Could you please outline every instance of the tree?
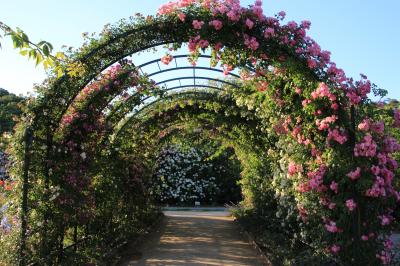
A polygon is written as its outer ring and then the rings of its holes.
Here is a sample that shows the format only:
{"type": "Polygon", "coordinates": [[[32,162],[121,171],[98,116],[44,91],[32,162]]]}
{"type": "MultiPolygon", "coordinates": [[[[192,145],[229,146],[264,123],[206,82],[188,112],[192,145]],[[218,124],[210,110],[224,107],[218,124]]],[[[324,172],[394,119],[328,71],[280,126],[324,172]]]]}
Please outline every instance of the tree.
{"type": "Polygon", "coordinates": [[[19,116],[22,113],[20,105],[24,102],[24,98],[8,92],[7,90],[0,88],[0,135],[6,132],[11,132],[16,123],[14,118],[19,116]]]}

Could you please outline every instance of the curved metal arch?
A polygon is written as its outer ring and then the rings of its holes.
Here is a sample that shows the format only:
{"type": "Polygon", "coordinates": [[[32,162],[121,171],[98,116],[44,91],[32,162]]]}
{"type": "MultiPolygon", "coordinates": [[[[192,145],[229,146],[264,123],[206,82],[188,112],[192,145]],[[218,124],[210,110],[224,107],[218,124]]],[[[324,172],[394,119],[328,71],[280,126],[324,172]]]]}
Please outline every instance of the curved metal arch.
{"type": "MultiPolygon", "coordinates": [[[[195,66],[195,67],[188,66],[186,67],[178,67],[170,68],[155,72],[152,73],[147,75],[149,77],[153,76],[167,72],[173,71],[190,69],[199,70],[204,70],[217,72],[222,73],[224,73],[224,71],[220,69],[208,67],[195,66]]],[[[229,72],[228,75],[230,75],[236,78],[240,78],[240,76],[236,74],[229,72]]]]}
{"type": "MultiPolygon", "coordinates": [[[[175,67],[162,70],[161,69],[159,65],[159,62],[161,62],[161,58],[149,61],[138,66],[138,70],[146,66],[157,63],[160,70],[161,71],[154,72],[147,75],[149,77],[163,73],[176,70],[191,69],[198,70],[204,70],[213,71],[221,73],[224,73],[224,71],[220,69],[213,67],[203,67],[195,65],[193,66],[182,67],[178,67],[177,58],[188,58],[191,56],[188,54],[184,54],[180,55],[175,55],[173,56],[175,65],[175,67]]],[[[236,74],[235,74],[230,71],[226,74],[237,78],[240,78],[240,76],[236,74]]],[[[204,58],[211,59],[212,57],[208,55],[202,55],[199,55],[199,58],[204,58]]]]}
{"type": "MultiPolygon", "coordinates": [[[[211,85],[207,85],[198,84],[194,85],[182,85],[169,88],[163,90],[163,92],[166,92],[174,90],[189,88],[193,88],[194,89],[199,88],[210,89],[215,90],[222,91],[223,89],[219,87],[211,85]]],[[[112,110],[110,114],[107,116],[106,120],[110,120],[124,105],[122,104],[118,106],[117,105],[116,109],[112,110]]],[[[148,96],[141,100],[141,104],[146,100],[155,96],[148,96]]],[[[128,101],[134,97],[139,93],[135,93],[131,95],[127,101],[128,101]]],[[[127,111],[124,115],[128,114],[131,111],[127,111]]]]}
{"type": "MultiPolygon", "coordinates": [[[[166,123],[167,127],[165,128],[156,129],[156,131],[161,130],[185,123],[181,121],[177,121],[176,118],[171,118],[173,119],[167,122],[166,123]]],[[[247,120],[242,120],[243,118],[239,116],[235,115],[236,119],[239,119],[234,123],[236,124],[240,124],[247,127],[249,126],[255,130],[259,130],[249,124],[247,120]]],[[[225,117],[224,115],[220,113],[216,113],[206,109],[202,109],[202,112],[205,113],[212,115],[214,117],[225,117]]],[[[207,123],[207,118],[203,118],[199,120],[202,126],[207,125],[205,124],[210,125],[212,124],[207,123]]],[[[234,138],[230,138],[232,137],[223,133],[225,132],[219,131],[219,135],[221,135],[229,139],[234,140],[234,138]]],[[[146,119],[146,120],[141,122],[147,122],[148,125],[152,125],[152,123],[148,121],[148,119],[146,119]]],[[[228,121],[233,121],[231,120],[222,119],[230,124],[229,123],[228,121]]],[[[154,119],[154,115],[153,117],[149,118],[150,119],[154,119]]],[[[193,119],[199,119],[195,117],[194,117],[193,119]]],[[[143,130],[147,130],[149,129],[145,129],[143,130]]],[[[144,127],[147,128],[147,126],[144,127]]]]}
{"type": "MultiPolygon", "coordinates": [[[[175,67],[161,70],[159,62],[161,62],[161,58],[155,59],[139,65],[136,68],[144,74],[143,67],[153,64],[157,63],[160,70],[149,74],[146,73],[147,77],[149,77],[167,72],[180,70],[187,69],[193,69],[193,73],[194,85],[196,80],[197,79],[203,79],[207,78],[208,80],[213,81],[225,83],[232,86],[238,87],[239,86],[231,82],[227,82],[221,79],[216,79],[205,77],[195,77],[195,70],[204,70],[217,72],[222,73],[225,72],[220,69],[210,67],[192,66],[182,67],[178,67],[176,59],[179,58],[187,58],[191,55],[186,54],[182,55],[175,55],[174,57],[175,67]]],[[[190,79],[193,77],[183,77],[181,78],[171,79],[163,81],[156,83],[156,85],[178,80],[179,82],[183,79],[190,79]]],[[[240,79],[240,76],[229,71],[227,75],[240,79]]],[[[209,59],[212,57],[208,55],[200,55],[199,58],[205,58],[209,59]]],[[[117,110],[110,112],[114,113],[118,111],[118,109],[122,108],[122,105],[117,107],[117,110]]],[[[129,101],[129,98],[137,96],[136,92],[129,97],[127,101],[129,101]]],[[[204,87],[204,85],[196,84],[195,87],[204,87]]],[[[180,85],[183,87],[189,87],[184,85],[180,85]]]]}
{"type": "MultiPolygon", "coordinates": [[[[146,105],[131,116],[129,117],[125,117],[126,119],[120,127],[116,132],[114,131],[113,135],[118,136],[121,131],[124,131],[126,126],[139,114],[144,110],[165,99],[166,98],[160,98],[146,105]]],[[[212,94],[206,91],[188,91],[182,93],[170,95],[168,97],[170,98],[178,96],[184,96],[192,94],[199,94],[210,95],[212,94]]],[[[120,122],[124,120],[122,119],[121,119],[120,122]]]]}
{"type": "MultiPolygon", "coordinates": [[[[81,83],[85,85],[79,86],[79,89],[73,94],[68,102],[59,114],[57,119],[54,123],[58,125],[60,121],[70,106],[76,98],[79,93],[93,80],[101,73],[114,64],[136,53],[159,46],[164,45],[171,43],[170,41],[165,42],[160,42],[150,45],[142,47],[138,49],[134,49],[133,51],[124,54],[114,59],[107,64],[100,68],[99,68],[97,72],[89,76],[81,83]]],[[[95,48],[88,54],[83,57],[85,57],[83,61],[78,60],[77,62],[82,62],[86,63],[87,59],[91,57],[99,51],[105,47],[106,47],[125,35],[127,36],[133,33],[143,30],[145,27],[141,28],[126,32],[128,34],[124,34],[117,36],[119,38],[114,38],[113,40],[109,41],[100,47],[95,48]]],[[[58,79],[52,87],[59,87],[59,84],[63,83],[69,78],[67,73],[64,73],[62,77],[58,79]]],[[[41,111],[37,113],[42,113],[41,111]]]]}
{"type": "MultiPolygon", "coordinates": [[[[135,113],[133,114],[133,118],[134,117],[140,114],[143,110],[151,107],[152,105],[157,103],[166,98],[165,96],[164,98],[160,98],[144,106],[135,113]]],[[[185,86],[179,86],[171,88],[165,91],[170,91],[176,89],[187,87],[191,87],[196,88],[199,86],[194,87],[193,85],[189,85],[185,86]]],[[[222,89],[218,87],[216,87],[204,85],[205,86],[201,86],[201,87],[209,89],[213,89],[217,90],[222,91],[222,89]]],[[[198,91],[192,90],[194,91],[186,91],[194,94],[197,93],[199,93],[200,91],[198,91]]],[[[175,96],[173,95],[167,95],[167,97],[173,98],[169,96],[175,96]]],[[[205,90],[203,91],[200,92],[202,92],[203,93],[208,92],[205,90]]],[[[152,97],[148,97],[147,99],[151,98],[152,97]]],[[[182,95],[181,93],[180,95],[182,95]]],[[[145,98],[144,100],[146,100],[145,98]]]]}
{"type": "MultiPolygon", "coordinates": [[[[104,71],[115,63],[135,54],[144,51],[148,49],[157,47],[171,43],[172,42],[161,42],[157,43],[147,46],[143,47],[139,50],[125,54],[124,54],[117,59],[104,66],[97,74],[90,77],[84,82],[85,85],[80,88],[72,97],[61,114],[60,120],[70,106],[74,101],[79,93],[81,91],[100,73],[104,71]]],[[[155,75],[174,70],[178,70],[181,69],[177,67],[176,58],[187,58],[191,55],[187,54],[183,54],[174,56],[176,67],[163,70],[159,67],[160,71],[155,72],[148,74],[149,77],[155,75]]],[[[136,68],[144,74],[142,68],[152,64],[161,62],[161,57],[144,63],[136,66],[136,68]]],[[[200,69],[223,73],[223,71],[219,69],[215,68],[211,68],[195,66],[180,68],[183,69],[195,69],[193,70],[200,69]]],[[[236,78],[240,78],[240,76],[230,72],[227,74],[236,78]]],[[[200,55],[199,58],[204,58],[211,59],[211,56],[207,55],[200,55]]],[[[58,81],[63,80],[68,77],[64,75],[58,81]]],[[[220,81],[222,80],[214,79],[214,81],[220,81]]],[[[227,83],[230,85],[235,86],[232,82],[231,84],[227,83]]],[[[197,79],[203,79],[201,76],[197,79]]],[[[135,67],[135,63],[131,66],[135,67]]],[[[138,29],[139,32],[142,29],[138,29]]],[[[108,42],[109,44],[113,42],[108,42]]]]}
{"type": "MultiPolygon", "coordinates": [[[[177,67],[161,70],[159,63],[161,61],[161,57],[136,66],[133,63],[131,71],[135,70],[140,71],[144,74],[142,67],[150,65],[157,63],[160,70],[149,74],[145,73],[148,77],[167,72],[171,71],[175,71],[183,69],[193,69],[193,76],[175,78],[161,81],[156,83],[156,85],[164,84],[170,82],[178,80],[181,85],[181,79],[183,80],[193,79],[194,86],[199,87],[204,87],[204,85],[196,85],[196,80],[204,80],[213,81],[226,84],[232,86],[238,87],[238,85],[232,82],[221,79],[206,77],[196,77],[196,70],[204,70],[217,72],[222,73],[224,72],[220,69],[210,67],[192,66],[182,67],[178,67],[176,59],[179,58],[187,58],[191,55],[185,54],[181,54],[183,55],[178,55],[174,56],[175,66],[177,67]]],[[[108,103],[112,102],[116,98],[123,92],[119,92],[108,101],[108,103]]],[[[235,78],[240,78],[240,76],[230,72],[227,74],[235,78]]],[[[199,58],[205,58],[209,59],[212,57],[208,55],[200,55],[199,58]]],[[[69,107],[73,103],[76,98],[76,95],[69,104],[69,107]]],[[[135,93],[130,96],[130,98],[138,95],[135,93]]],[[[190,86],[182,85],[180,86],[183,88],[190,86]]],[[[104,107],[101,111],[102,113],[106,107],[104,107]]],[[[117,107],[118,109],[122,108],[123,104],[122,106],[117,107]]],[[[209,88],[216,87],[214,86],[209,86],[209,88]]],[[[179,87],[174,87],[175,90],[179,87]]]]}
{"type": "MultiPolygon", "coordinates": [[[[168,95],[165,97],[159,98],[147,104],[141,108],[136,111],[135,113],[130,116],[129,115],[129,119],[132,119],[139,115],[142,111],[147,109],[154,105],[154,104],[159,103],[159,102],[168,98],[172,98],[175,96],[195,94],[210,94],[205,90],[203,91],[187,91],[180,93],[169,95],[168,95]]],[[[148,97],[145,99],[143,99],[143,101],[148,99],[152,97],[148,97]]],[[[205,86],[205,88],[209,88],[211,87],[205,86]]],[[[215,88],[219,89],[218,87],[215,88]]],[[[172,90],[173,88],[169,89],[172,90]]],[[[122,122],[122,119],[121,120],[122,122]]]]}

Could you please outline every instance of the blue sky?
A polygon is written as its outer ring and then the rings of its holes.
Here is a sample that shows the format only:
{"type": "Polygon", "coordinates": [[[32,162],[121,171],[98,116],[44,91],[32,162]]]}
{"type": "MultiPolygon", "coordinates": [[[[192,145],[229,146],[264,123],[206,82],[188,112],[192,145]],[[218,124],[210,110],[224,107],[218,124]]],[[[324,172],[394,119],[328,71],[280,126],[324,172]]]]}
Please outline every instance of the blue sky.
{"type": "MultiPolygon", "coordinates": [[[[312,25],[309,35],[315,39],[323,49],[331,51],[333,60],[337,65],[345,70],[348,76],[358,78],[360,73],[366,74],[377,85],[388,90],[390,98],[400,99],[400,53],[399,49],[400,37],[400,1],[396,0],[377,1],[347,0],[326,1],[320,0],[264,0],[263,4],[265,15],[272,15],[282,10],[286,11],[288,20],[310,20],[312,25]]],[[[135,0],[117,0],[111,1],[99,0],[93,1],[71,0],[67,1],[53,0],[27,0],[13,1],[9,0],[1,2],[0,20],[14,27],[21,27],[35,42],[43,39],[52,43],[58,51],[62,45],[78,47],[82,44],[82,32],[99,32],[104,24],[116,22],[138,12],[145,14],[155,14],[159,6],[166,1],[156,0],[139,1],[135,0]]],[[[32,90],[32,84],[41,82],[46,77],[41,67],[36,68],[33,62],[29,62],[12,49],[11,43],[6,39],[1,39],[3,47],[0,51],[0,86],[18,94],[25,94],[32,90]]],[[[254,1],[242,0],[242,5],[251,5],[254,1]]]]}

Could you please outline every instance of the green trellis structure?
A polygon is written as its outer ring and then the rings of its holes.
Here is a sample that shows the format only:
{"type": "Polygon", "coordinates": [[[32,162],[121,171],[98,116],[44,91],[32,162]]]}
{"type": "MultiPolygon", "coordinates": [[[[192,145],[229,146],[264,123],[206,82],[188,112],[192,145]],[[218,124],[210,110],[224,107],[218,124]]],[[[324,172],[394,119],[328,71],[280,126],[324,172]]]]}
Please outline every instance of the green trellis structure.
{"type": "MultiPolygon", "coordinates": [[[[133,22],[125,22],[111,28],[98,39],[94,39],[77,53],[71,55],[71,59],[84,70],[84,74],[73,77],[66,74],[60,78],[51,78],[49,83],[44,85],[34,104],[30,106],[30,111],[25,123],[22,175],[21,209],[20,213],[21,227],[18,257],[20,265],[61,263],[65,252],[64,237],[67,229],[72,229],[73,242],[69,248],[76,251],[83,239],[78,239],[79,231],[85,224],[67,225],[73,228],[59,228],[58,235],[48,230],[52,225],[53,214],[46,206],[54,177],[51,170],[60,158],[56,150],[63,145],[66,138],[73,138],[74,134],[61,126],[64,118],[72,109],[89,113],[89,121],[93,123],[101,117],[106,121],[107,129],[98,141],[102,147],[117,145],[119,137],[129,133],[130,127],[139,124],[148,125],[160,118],[156,115],[148,116],[153,110],[157,115],[157,104],[183,98],[187,101],[199,101],[204,98],[207,103],[219,102],[220,106],[233,109],[238,108],[235,98],[224,102],[217,95],[227,90],[236,92],[249,85],[236,74],[230,73],[226,79],[218,79],[197,75],[195,71],[223,72],[216,67],[192,66],[179,66],[176,58],[201,57],[212,60],[216,59],[208,55],[179,55],[170,63],[176,66],[162,70],[159,58],[140,65],[128,61],[129,56],[163,45],[171,45],[177,48],[188,42],[199,33],[193,28],[192,21],[201,17],[206,22],[213,19],[212,14],[204,13],[201,8],[191,8],[186,11],[186,20],[183,22],[173,16],[160,16],[148,18],[140,18],[133,22]],[[123,71],[112,77],[106,91],[102,91],[82,101],[78,95],[94,82],[101,79],[102,73],[117,63],[122,66],[123,71]],[[40,238],[36,245],[37,250],[29,251],[27,246],[35,232],[28,230],[33,209],[42,212],[43,222],[39,230],[40,238]],[[42,205],[31,202],[30,195],[37,179],[42,180],[42,205]],[[150,77],[166,72],[174,77],[154,83],[150,77]],[[135,81],[134,90],[125,101],[114,101],[133,86],[129,78],[135,81]],[[194,80],[192,85],[185,84],[168,88],[169,81],[194,80]],[[144,74],[142,68],[149,65],[158,66],[158,70],[149,74],[144,74]],[[193,76],[181,76],[181,70],[193,70],[193,76]],[[31,261],[30,256],[39,257],[39,262],[31,261]],[[209,81],[205,85],[197,82],[202,80],[209,81]],[[175,91],[182,93],[170,93],[175,91]]],[[[271,66],[287,69],[291,82],[314,88],[323,81],[331,85],[328,73],[322,69],[313,70],[307,67],[307,59],[295,52],[291,47],[272,38],[268,39],[263,38],[266,25],[260,22],[252,30],[244,29],[241,23],[225,23],[222,31],[216,33],[212,26],[201,31],[201,36],[207,36],[210,46],[222,42],[225,48],[223,60],[230,61],[237,67],[253,73],[257,71],[252,63],[254,58],[266,69],[271,66]],[[262,40],[257,52],[252,51],[242,42],[238,41],[237,32],[246,32],[262,40]]],[[[355,106],[348,108],[348,100],[338,91],[339,115],[344,122],[340,125],[349,133],[349,141],[344,148],[336,149],[339,154],[351,154],[356,142],[356,123],[359,119],[355,106]]],[[[352,216],[353,222],[349,229],[353,237],[360,238],[360,217],[363,215],[356,211],[352,216]]],[[[242,107],[247,113],[244,117],[252,117],[253,121],[262,121],[259,111],[242,107]]],[[[184,108],[161,110],[161,112],[193,111],[193,106],[187,104],[184,108]]],[[[277,74],[276,81],[284,92],[291,95],[277,74]]],[[[256,124],[249,126],[260,134],[266,131],[256,124]]],[[[360,241],[355,239],[354,246],[355,250],[360,249],[360,241]]],[[[301,101],[297,97],[293,105],[301,106],[301,101]]],[[[206,110],[209,114],[216,115],[215,110],[206,110]]],[[[278,122],[282,114],[277,113],[275,118],[278,122]]],[[[321,142],[320,137],[316,134],[315,140],[321,142]]],[[[83,125],[77,125],[77,129],[82,129],[83,125]]],[[[291,110],[287,108],[286,112],[290,114],[291,110]]],[[[258,96],[254,100],[263,98],[258,96]]],[[[56,210],[61,213],[65,210],[56,210]]],[[[264,110],[269,106],[263,106],[264,110]]]]}

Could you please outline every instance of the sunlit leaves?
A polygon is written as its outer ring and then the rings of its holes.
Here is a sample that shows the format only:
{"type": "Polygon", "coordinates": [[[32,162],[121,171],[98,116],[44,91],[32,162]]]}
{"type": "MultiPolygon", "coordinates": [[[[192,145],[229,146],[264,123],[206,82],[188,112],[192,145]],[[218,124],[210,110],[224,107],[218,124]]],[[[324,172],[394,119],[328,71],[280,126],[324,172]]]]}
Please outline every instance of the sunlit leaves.
{"type": "MultiPolygon", "coordinates": [[[[53,68],[58,77],[62,76],[64,74],[64,70],[61,66],[62,61],[66,58],[65,54],[61,52],[58,52],[54,55],[52,54],[53,50],[52,44],[46,41],[41,41],[37,43],[32,42],[29,38],[25,32],[18,28],[14,30],[8,26],[1,22],[0,23],[0,28],[3,32],[5,36],[9,36],[12,41],[14,49],[18,49],[21,55],[27,57],[29,59],[34,61],[36,66],[42,64],[45,70],[53,68]]],[[[78,73],[75,71],[69,71],[73,74],[78,73]]],[[[0,46],[1,49],[1,43],[0,46]]]]}

